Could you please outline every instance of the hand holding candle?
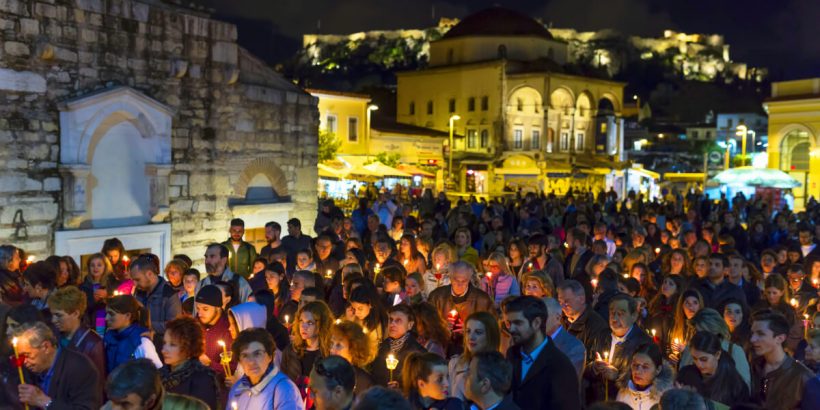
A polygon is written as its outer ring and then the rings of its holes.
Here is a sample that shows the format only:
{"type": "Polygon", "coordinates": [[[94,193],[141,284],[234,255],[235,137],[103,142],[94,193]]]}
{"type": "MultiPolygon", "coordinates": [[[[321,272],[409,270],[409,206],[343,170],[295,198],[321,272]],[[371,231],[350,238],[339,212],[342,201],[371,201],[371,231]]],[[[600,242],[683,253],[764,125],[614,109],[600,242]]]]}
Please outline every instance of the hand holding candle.
{"type": "Polygon", "coordinates": [[[804,339],[808,339],[809,327],[809,316],[808,314],[804,314],[803,326],[804,328],[804,339]]]}
{"type": "MultiPolygon", "coordinates": [[[[19,379],[21,386],[25,384],[24,374],[22,369],[24,361],[20,360],[17,346],[18,344],[18,338],[14,337],[12,340],[13,349],[15,358],[15,364],[18,370],[19,379]]],[[[29,408],[28,404],[25,404],[25,409],[28,410],[29,408]]]]}
{"type": "Polygon", "coordinates": [[[398,360],[393,353],[391,353],[387,356],[386,361],[386,366],[389,371],[389,381],[392,382],[393,380],[393,370],[397,369],[398,364],[398,360]]]}
{"type": "Polygon", "coordinates": [[[326,272],[325,277],[327,279],[332,279],[333,275],[333,274],[332,270],[328,269],[326,272]]]}
{"type": "Polygon", "coordinates": [[[226,344],[223,340],[219,340],[218,343],[222,348],[224,352],[220,356],[220,362],[222,365],[225,372],[226,376],[232,377],[230,365],[232,359],[232,355],[227,350],[226,344]]]}

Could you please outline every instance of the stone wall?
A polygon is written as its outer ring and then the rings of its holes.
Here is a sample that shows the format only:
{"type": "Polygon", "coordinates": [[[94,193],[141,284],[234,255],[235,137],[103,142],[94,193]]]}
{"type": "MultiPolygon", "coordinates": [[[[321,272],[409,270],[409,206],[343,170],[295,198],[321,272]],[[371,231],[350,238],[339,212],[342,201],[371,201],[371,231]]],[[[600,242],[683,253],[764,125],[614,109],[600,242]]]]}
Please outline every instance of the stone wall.
{"type": "MultiPolygon", "coordinates": [[[[172,222],[172,250],[200,260],[205,242],[225,240],[233,210],[228,204],[243,197],[242,173],[262,157],[271,169],[259,171],[266,175],[281,172],[281,178],[271,183],[279,196],[284,188],[294,206],[289,215],[301,218],[304,232],[311,232],[316,212],[317,101],[285,80],[237,45],[236,26],[211,19],[205,14],[158,1],[96,0],[0,0],[0,141],[5,146],[0,152],[0,242],[15,244],[36,255],[49,255],[54,249],[54,231],[70,228],[63,225],[63,199],[60,172],[60,102],[117,85],[129,86],[174,109],[171,141],[173,166],[167,186],[170,211],[157,222],[172,222]],[[15,237],[14,214],[21,209],[27,225],[27,240],[15,237]]],[[[123,151],[123,161],[127,161],[128,153],[123,151]]]]}

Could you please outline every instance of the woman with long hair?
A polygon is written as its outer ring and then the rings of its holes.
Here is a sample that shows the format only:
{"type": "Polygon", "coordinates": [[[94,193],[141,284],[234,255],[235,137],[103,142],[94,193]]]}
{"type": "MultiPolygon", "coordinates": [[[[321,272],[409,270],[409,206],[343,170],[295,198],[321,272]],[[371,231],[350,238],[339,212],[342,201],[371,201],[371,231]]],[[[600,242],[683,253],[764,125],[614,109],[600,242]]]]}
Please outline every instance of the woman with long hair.
{"type": "Polygon", "coordinates": [[[487,266],[488,272],[481,278],[480,288],[494,298],[494,302],[498,304],[504,299],[509,296],[517,296],[521,294],[520,286],[517,278],[508,265],[507,259],[501,252],[493,252],[487,259],[487,266]]]}
{"type": "Polygon", "coordinates": [[[544,270],[539,270],[535,271],[527,272],[521,275],[522,293],[525,295],[541,298],[550,297],[555,297],[556,293],[554,284],[550,276],[544,270]]]}
{"type": "Polygon", "coordinates": [[[424,287],[425,283],[420,273],[416,272],[407,275],[405,279],[405,287],[404,287],[408,301],[411,304],[419,303],[425,301],[425,289],[424,287]]]}
{"type": "Polygon", "coordinates": [[[267,265],[264,272],[265,281],[268,289],[274,294],[275,299],[273,315],[279,317],[284,307],[291,299],[289,289],[289,283],[286,275],[284,266],[276,261],[267,265]]]}
{"type": "Polygon", "coordinates": [[[447,375],[447,363],[439,356],[433,353],[418,353],[414,352],[406,356],[402,369],[402,391],[414,410],[436,409],[441,410],[462,410],[464,405],[460,398],[450,397],[450,387],[447,375]]]}
{"type": "Polygon", "coordinates": [[[86,314],[87,322],[99,335],[104,335],[106,327],[106,300],[109,296],[109,292],[107,286],[112,275],[113,271],[109,259],[101,253],[97,253],[91,255],[86,262],[86,269],[88,273],[79,288],[86,294],[87,300],[87,307],[86,314]]]}
{"type": "Polygon", "coordinates": [[[412,306],[415,314],[416,322],[417,341],[424,347],[426,351],[437,354],[444,359],[450,339],[450,332],[447,321],[441,317],[437,309],[431,304],[426,302],[422,302],[412,306]]]}
{"type": "Polygon", "coordinates": [[[647,300],[648,300],[658,292],[653,273],[649,269],[647,265],[643,263],[635,263],[632,267],[629,273],[629,277],[636,279],[640,285],[639,296],[647,300]]]}
{"type": "Polygon", "coordinates": [[[501,333],[497,319],[489,312],[480,311],[472,314],[465,321],[463,341],[463,352],[451,358],[448,364],[448,373],[451,389],[451,396],[465,400],[465,385],[470,363],[474,354],[479,352],[490,351],[498,351],[501,339],[501,333]]]}
{"type": "Polygon", "coordinates": [[[426,271],[426,258],[417,248],[415,236],[411,234],[405,234],[400,237],[398,250],[395,257],[398,262],[402,264],[408,273],[413,273],[417,272],[422,273],[426,271]]]}
{"type": "Polygon", "coordinates": [[[167,322],[162,350],[164,365],[160,371],[163,386],[167,392],[186,395],[202,400],[212,409],[218,408],[218,399],[221,391],[219,382],[215,371],[204,365],[199,361],[199,357],[204,353],[204,331],[198,320],[190,317],[179,317],[167,322]]]}
{"type": "Polygon", "coordinates": [[[517,277],[520,277],[524,269],[524,265],[528,254],[528,248],[521,239],[511,239],[507,245],[506,250],[507,256],[509,259],[510,270],[515,273],[517,277]]]}
{"type": "Polygon", "coordinates": [[[362,326],[367,333],[370,343],[370,350],[377,351],[380,343],[383,339],[384,329],[387,323],[387,313],[375,289],[368,281],[361,285],[352,289],[349,295],[348,300],[353,311],[353,316],[352,320],[362,326]]]}
{"type": "Polygon", "coordinates": [[[100,252],[107,257],[113,270],[114,276],[119,280],[125,280],[127,279],[125,275],[128,275],[127,263],[125,261],[126,251],[122,242],[117,238],[109,238],[104,241],[102,248],[100,252]]]}
{"type": "Polygon", "coordinates": [[[737,403],[748,401],[750,391],[748,385],[737,371],[734,364],[726,351],[721,348],[723,344],[720,337],[707,331],[698,331],[690,341],[690,347],[694,363],[681,368],[677,378],[679,384],[693,387],[705,398],[728,406],[737,403]]]}
{"type": "Polygon", "coordinates": [[[367,336],[361,326],[354,322],[345,320],[337,320],[331,329],[330,336],[330,354],[340,356],[347,360],[354,368],[356,379],[354,391],[354,395],[364,391],[374,385],[373,377],[366,370],[375,357],[376,352],[371,350],[369,345],[367,336]]]}
{"type": "Polygon", "coordinates": [[[785,317],[791,328],[785,343],[785,347],[793,353],[802,339],[802,321],[797,321],[797,314],[795,309],[789,302],[790,295],[788,284],[783,275],[777,274],[771,274],[764,281],[764,289],[763,296],[759,302],[752,308],[752,312],[768,309],[780,312],[785,317]]]}
{"type": "MultiPolygon", "coordinates": [[[[732,359],[733,364],[744,381],[747,385],[751,385],[751,372],[749,363],[746,357],[746,353],[740,345],[731,342],[731,335],[722,315],[714,309],[706,308],[701,310],[692,318],[691,322],[694,332],[707,331],[717,336],[721,340],[722,348],[732,359]]],[[[693,358],[691,348],[687,345],[681,355],[679,366],[682,367],[693,363],[693,358]]]]}
{"type": "Polygon", "coordinates": [[[682,249],[672,249],[663,259],[661,271],[663,275],[680,275],[688,278],[691,274],[690,268],[689,257],[686,251],[682,249]]]}
{"type": "Polygon", "coordinates": [[[699,311],[704,308],[704,303],[701,294],[697,290],[689,289],[683,292],[676,305],[673,324],[670,332],[666,339],[667,340],[666,351],[667,357],[672,361],[677,362],[688,340],[694,332],[689,322],[695,315],[699,311]]]}
{"type": "Polygon", "coordinates": [[[315,362],[320,359],[330,354],[330,330],[333,324],[333,315],[326,303],[322,301],[314,301],[306,304],[297,311],[291,330],[291,345],[283,351],[281,362],[281,369],[299,388],[303,398],[307,397],[308,378],[315,362]]]}
{"type": "Polygon", "coordinates": [[[669,342],[667,338],[673,326],[674,322],[675,309],[681,296],[683,283],[683,277],[679,275],[669,275],[662,280],[660,289],[649,301],[648,305],[649,317],[647,321],[647,327],[650,331],[654,329],[659,338],[662,346],[666,346],[669,342]]]}
{"type": "Polygon", "coordinates": [[[23,288],[22,278],[19,272],[19,267],[21,260],[19,249],[11,245],[0,245],[0,302],[4,303],[11,306],[17,306],[23,304],[27,300],[25,292],[23,288]]]}
{"type": "Polygon", "coordinates": [[[674,372],[668,365],[664,364],[660,348],[651,342],[639,347],[633,352],[629,362],[629,366],[616,382],[618,390],[616,401],[624,403],[634,410],[647,410],[658,403],[664,392],[674,387],[673,383],[674,372]]]}
{"type": "Polygon", "coordinates": [[[747,354],[748,359],[751,353],[751,347],[750,340],[751,336],[750,315],[748,307],[743,303],[737,299],[731,298],[724,302],[719,312],[722,312],[723,318],[727,326],[730,333],[730,341],[735,344],[739,345],[747,354]]]}
{"type": "Polygon", "coordinates": [[[107,329],[103,339],[106,351],[106,368],[107,374],[124,362],[137,358],[146,358],[151,360],[157,368],[162,368],[162,363],[151,340],[144,335],[148,334],[150,327],[149,311],[131,295],[118,295],[107,300],[106,313],[106,321],[107,329]]]}

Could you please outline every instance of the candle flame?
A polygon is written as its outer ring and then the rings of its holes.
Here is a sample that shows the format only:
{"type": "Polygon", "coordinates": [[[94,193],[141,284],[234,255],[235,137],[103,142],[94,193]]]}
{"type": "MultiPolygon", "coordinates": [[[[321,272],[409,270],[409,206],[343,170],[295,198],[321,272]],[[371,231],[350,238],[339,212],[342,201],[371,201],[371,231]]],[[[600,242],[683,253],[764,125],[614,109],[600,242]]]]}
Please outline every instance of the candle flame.
{"type": "Polygon", "coordinates": [[[661,252],[661,248],[655,248],[655,253],[657,254],[661,252]]]}
{"type": "Polygon", "coordinates": [[[366,327],[362,327],[364,328],[362,329],[364,334],[367,334],[368,333],[368,329],[366,327]]]}
{"type": "Polygon", "coordinates": [[[453,309],[449,312],[451,316],[455,317],[458,313],[459,312],[455,309],[453,309]]]}
{"type": "Polygon", "coordinates": [[[218,345],[222,347],[226,347],[226,345],[224,341],[222,340],[218,340],[218,345]]]}
{"type": "Polygon", "coordinates": [[[790,300],[790,304],[794,307],[798,307],[799,303],[797,299],[793,298],[790,300]]]}
{"type": "Polygon", "coordinates": [[[436,264],[436,270],[440,270],[441,265],[440,264],[436,264]]]}
{"type": "Polygon", "coordinates": [[[237,410],[238,409],[238,405],[236,401],[233,401],[231,404],[231,408],[234,410],[237,410]]]}
{"type": "Polygon", "coordinates": [[[285,315],[284,318],[285,323],[286,325],[289,321],[289,315],[285,315]]]}
{"type": "Polygon", "coordinates": [[[130,261],[130,258],[126,255],[125,254],[122,258],[122,260],[126,262],[130,261]]]}
{"type": "Polygon", "coordinates": [[[19,338],[15,337],[12,340],[12,345],[16,347],[18,343],[18,339],[19,338]]]}
{"type": "Polygon", "coordinates": [[[626,280],[627,279],[629,278],[629,274],[628,273],[624,273],[623,276],[626,280]]]}
{"type": "Polygon", "coordinates": [[[492,272],[488,272],[487,271],[486,276],[491,279],[492,277],[492,272]]]}
{"type": "Polygon", "coordinates": [[[655,329],[651,329],[652,336],[655,337],[656,335],[656,331],[655,329]]]}
{"type": "Polygon", "coordinates": [[[591,282],[592,287],[595,288],[597,287],[598,281],[597,279],[592,279],[591,282]]]}
{"type": "Polygon", "coordinates": [[[343,321],[341,319],[336,319],[335,324],[339,324],[343,321]]]}
{"type": "Polygon", "coordinates": [[[408,259],[404,259],[403,263],[405,266],[408,265],[409,261],[408,259]]]}
{"type": "Polygon", "coordinates": [[[33,255],[29,255],[26,260],[27,263],[29,264],[33,263],[36,259],[37,258],[33,255]]]}

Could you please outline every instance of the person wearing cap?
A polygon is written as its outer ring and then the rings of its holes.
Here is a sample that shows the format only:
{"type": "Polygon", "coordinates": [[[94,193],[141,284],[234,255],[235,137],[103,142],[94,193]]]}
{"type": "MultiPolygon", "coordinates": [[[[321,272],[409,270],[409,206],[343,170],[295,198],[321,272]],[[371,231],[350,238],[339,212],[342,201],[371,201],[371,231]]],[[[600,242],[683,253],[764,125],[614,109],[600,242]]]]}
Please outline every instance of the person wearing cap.
{"type": "Polygon", "coordinates": [[[648,234],[645,228],[641,225],[638,225],[633,228],[632,233],[632,249],[640,250],[646,253],[647,255],[654,254],[650,248],[646,241],[648,234]]]}
{"type": "MultiPolygon", "coordinates": [[[[233,338],[230,331],[230,324],[227,316],[223,310],[222,305],[222,291],[215,285],[208,285],[200,289],[195,298],[196,316],[203,327],[204,331],[205,347],[204,352],[200,357],[201,362],[215,371],[224,381],[225,371],[220,362],[220,354],[224,351],[219,342],[220,340],[224,342],[226,346],[231,346],[233,338]]],[[[235,359],[233,359],[231,368],[235,370],[235,359]]]]}

